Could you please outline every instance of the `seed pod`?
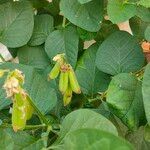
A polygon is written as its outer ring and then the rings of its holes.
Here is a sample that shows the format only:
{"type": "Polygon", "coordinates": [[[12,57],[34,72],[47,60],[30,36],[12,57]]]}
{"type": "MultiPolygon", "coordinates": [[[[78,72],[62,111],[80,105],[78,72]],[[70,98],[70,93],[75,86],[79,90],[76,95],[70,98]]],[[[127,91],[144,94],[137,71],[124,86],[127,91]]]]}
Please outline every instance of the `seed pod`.
{"type": "Polygon", "coordinates": [[[68,87],[65,93],[64,92],[63,100],[64,106],[66,106],[71,102],[72,96],[72,90],[70,86],[68,86],[68,87]]]}
{"type": "Polygon", "coordinates": [[[49,75],[49,79],[54,79],[59,75],[60,69],[60,62],[56,62],[55,66],[53,68],[49,74],[48,77],[49,75]]]}
{"type": "Polygon", "coordinates": [[[64,94],[68,87],[68,71],[64,72],[61,72],[59,82],[59,89],[62,94],[64,94]]]}
{"type": "Polygon", "coordinates": [[[18,130],[23,130],[25,128],[26,122],[26,113],[25,102],[22,98],[21,94],[19,93],[20,94],[15,94],[14,99],[12,114],[12,123],[13,129],[16,133],[18,130]]]}
{"type": "Polygon", "coordinates": [[[70,67],[69,74],[69,80],[72,91],[76,93],[76,94],[80,94],[81,92],[80,86],[79,85],[75,74],[72,68],[73,67],[70,67]]]}
{"type": "Polygon", "coordinates": [[[27,96],[25,101],[26,113],[26,117],[28,121],[31,117],[32,117],[34,109],[33,108],[29,102],[28,99],[28,98],[27,96]]]}

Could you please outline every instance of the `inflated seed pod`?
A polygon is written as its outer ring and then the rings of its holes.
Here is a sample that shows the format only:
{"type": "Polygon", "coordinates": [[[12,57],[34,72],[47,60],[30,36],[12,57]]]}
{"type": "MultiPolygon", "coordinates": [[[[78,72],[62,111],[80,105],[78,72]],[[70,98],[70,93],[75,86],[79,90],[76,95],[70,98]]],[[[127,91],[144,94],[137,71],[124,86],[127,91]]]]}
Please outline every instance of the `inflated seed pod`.
{"type": "Polygon", "coordinates": [[[59,89],[62,94],[64,94],[68,87],[68,71],[64,72],[61,72],[60,74],[59,85],[59,89]]]}
{"type": "Polygon", "coordinates": [[[70,86],[69,85],[66,91],[63,96],[63,100],[64,106],[66,106],[71,102],[72,96],[72,90],[70,86]]]}
{"type": "Polygon", "coordinates": [[[12,113],[12,123],[13,129],[16,133],[18,130],[23,130],[25,127],[27,118],[26,113],[25,101],[22,99],[22,95],[19,93],[17,94],[15,94],[14,99],[12,113]]]}
{"type": "Polygon", "coordinates": [[[49,74],[48,76],[50,80],[53,79],[57,78],[58,74],[59,76],[60,68],[61,66],[59,61],[58,60],[49,74]]]}
{"type": "Polygon", "coordinates": [[[76,94],[80,94],[81,92],[80,86],[79,85],[75,74],[74,71],[70,65],[69,76],[69,80],[72,91],[76,93],[76,94]]]}

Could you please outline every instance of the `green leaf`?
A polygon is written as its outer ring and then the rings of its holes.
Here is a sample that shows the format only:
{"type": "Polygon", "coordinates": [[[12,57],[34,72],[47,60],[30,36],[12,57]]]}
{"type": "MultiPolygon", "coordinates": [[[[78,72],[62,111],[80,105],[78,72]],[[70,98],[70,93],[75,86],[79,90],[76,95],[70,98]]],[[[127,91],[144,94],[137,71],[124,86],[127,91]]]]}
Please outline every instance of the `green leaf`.
{"type": "Polygon", "coordinates": [[[150,10],[149,9],[142,6],[138,6],[140,7],[137,7],[137,11],[136,15],[141,18],[144,22],[150,22],[150,10]]]}
{"type": "Polygon", "coordinates": [[[145,31],[145,39],[150,42],[150,25],[148,26],[147,27],[145,31]]]}
{"type": "Polygon", "coordinates": [[[62,123],[62,125],[60,131],[60,139],[64,138],[67,135],[73,131],[80,129],[87,128],[91,128],[98,129],[109,132],[115,135],[118,135],[116,128],[110,121],[100,114],[97,113],[88,109],[80,109],[75,111],[74,111],[67,115],[64,119],[62,123]]]}
{"type": "Polygon", "coordinates": [[[54,22],[53,17],[47,14],[42,14],[44,15],[39,15],[35,16],[34,28],[32,36],[28,44],[32,46],[35,46],[43,44],[50,33],[51,32],[54,30],[54,26],[53,28],[54,22]]]}
{"type": "Polygon", "coordinates": [[[103,17],[103,0],[93,0],[90,2],[83,4],[81,4],[77,1],[79,0],[62,0],[60,3],[60,9],[64,16],[65,17],[71,22],[76,25],[84,29],[89,31],[94,32],[98,31],[100,28],[100,22],[102,21],[103,17]]]}
{"type": "Polygon", "coordinates": [[[131,74],[126,73],[122,73],[113,77],[113,78],[108,88],[106,100],[111,112],[121,119],[123,123],[130,127],[128,128],[133,130],[138,128],[140,124],[144,120],[145,116],[143,105],[142,92],[141,82],[137,80],[135,76],[131,74]]]}
{"type": "Polygon", "coordinates": [[[63,146],[57,149],[62,150],[70,149],[74,150],[81,150],[79,149],[86,150],[106,150],[132,150],[134,149],[131,144],[124,140],[111,134],[107,132],[102,131],[97,129],[82,129],[74,131],[67,135],[68,136],[64,139],[64,143],[61,145],[63,146]]]}
{"type": "Polygon", "coordinates": [[[28,1],[21,1],[17,2],[5,3],[1,5],[0,6],[0,21],[1,19],[0,26],[0,42],[9,47],[13,48],[22,46],[26,44],[29,40],[32,34],[34,22],[33,19],[33,9],[28,1]]]}
{"type": "Polygon", "coordinates": [[[101,72],[97,69],[95,64],[96,54],[98,47],[97,45],[94,45],[87,49],[79,60],[77,65],[76,72],[77,78],[80,85],[83,93],[88,95],[92,96],[98,92],[104,92],[107,88],[110,81],[110,76],[102,72],[101,72]]]}
{"type": "Polygon", "coordinates": [[[35,141],[36,143],[36,139],[27,133],[23,131],[20,131],[16,133],[17,132],[14,132],[11,128],[7,128],[5,129],[1,129],[1,131],[6,132],[8,135],[9,133],[9,135],[12,139],[14,143],[14,147],[13,150],[22,150],[23,148],[28,146],[34,143],[35,141]]]}
{"type": "Polygon", "coordinates": [[[3,150],[13,150],[14,146],[13,138],[5,131],[1,129],[0,130],[0,149],[3,150]]]}
{"type": "Polygon", "coordinates": [[[76,28],[71,26],[69,26],[66,28],[61,30],[57,30],[51,33],[50,34],[47,39],[45,45],[45,50],[50,59],[52,60],[54,56],[58,55],[56,54],[65,53],[66,55],[66,57],[69,63],[74,67],[75,67],[77,59],[78,51],[79,37],[77,33],[76,28]]]}
{"type": "Polygon", "coordinates": [[[24,88],[32,99],[37,108],[43,113],[45,114],[51,110],[56,105],[57,99],[56,93],[55,91],[47,81],[47,78],[44,78],[45,76],[40,75],[33,67],[19,64],[9,63],[5,63],[0,65],[0,69],[11,69],[9,70],[17,69],[21,70],[25,75],[25,81],[24,88]]]}
{"type": "Polygon", "coordinates": [[[32,66],[39,69],[45,69],[48,65],[49,67],[50,61],[48,57],[47,54],[46,54],[44,49],[43,46],[40,46],[32,47],[25,45],[27,46],[22,47],[18,49],[18,55],[19,63],[32,66]]]}
{"type": "Polygon", "coordinates": [[[143,79],[142,89],[143,97],[144,106],[147,120],[149,125],[150,125],[150,108],[149,110],[150,106],[150,99],[149,101],[150,93],[150,64],[148,64],[145,71],[143,79]]]}
{"type": "Polygon", "coordinates": [[[140,0],[138,3],[138,4],[143,6],[147,8],[150,8],[150,1],[148,0],[140,0]]]}
{"type": "Polygon", "coordinates": [[[135,38],[128,33],[124,31],[117,31],[109,36],[100,46],[97,53],[96,62],[98,69],[106,73],[113,75],[124,72],[133,72],[139,70],[144,64],[144,57],[142,51],[142,50],[139,44],[135,39],[135,38]]]}
{"type": "Polygon", "coordinates": [[[80,2],[82,4],[92,1],[93,0],[78,0],[78,2],[80,2]]]}
{"type": "Polygon", "coordinates": [[[128,4],[124,3],[124,1],[122,0],[108,0],[107,11],[109,18],[113,23],[120,23],[130,19],[132,17],[136,14],[136,5],[128,4]]]}
{"type": "Polygon", "coordinates": [[[44,144],[42,140],[40,140],[42,139],[38,140],[35,142],[29,145],[28,145],[24,148],[21,150],[42,150],[43,147],[44,149],[44,144]]]}

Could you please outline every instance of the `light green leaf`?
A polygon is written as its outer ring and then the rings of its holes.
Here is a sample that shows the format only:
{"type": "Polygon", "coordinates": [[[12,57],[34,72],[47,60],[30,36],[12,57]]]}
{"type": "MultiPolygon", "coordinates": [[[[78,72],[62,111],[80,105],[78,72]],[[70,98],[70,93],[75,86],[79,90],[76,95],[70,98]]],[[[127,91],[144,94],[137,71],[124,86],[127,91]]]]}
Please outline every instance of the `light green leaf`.
{"type": "Polygon", "coordinates": [[[50,65],[50,61],[43,47],[44,46],[40,46],[32,47],[25,45],[27,46],[22,47],[18,49],[18,56],[17,54],[19,61],[19,63],[27,65],[32,66],[39,69],[44,69],[48,66],[50,65]]]}
{"type": "Polygon", "coordinates": [[[150,8],[150,0],[140,0],[138,3],[138,4],[143,6],[147,8],[150,8]]]}
{"type": "Polygon", "coordinates": [[[14,146],[14,143],[12,137],[5,131],[1,129],[0,130],[0,149],[3,150],[13,150],[14,146]]]}
{"type": "Polygon", "coordinates": [[[42,14],[44,15],[39,15],[35,16],[34,28],[32,36],[29,42],[29,45],[34,46],[40,45],[44,43],[47,37],[50,33],[51,32],[54,30],[54,26],[53,28],[54,22],[53,17],[47,14],[42,14]]]}
{"type": "Polygon", "coordinates": [[[150,25],[148,26],[147,27],[145,31],[145,39],[150,42],[150,25]]]}
{"type": "Polygon", "coordinates": [[[69,63],[74,67],[75,67],[77,59],[78,51],[79,36],[78,35],[75,27],[69,26],[64,29],[60,30],[57,30],[51,33],[50,34],[47,39],[45,45],[45,50],[50,59],[52,60],[54,56],[58,55],[56,54],[65,53],[66,55],[66,57],[69,63]]]}
{"type": "Polygon", "coordinates": [[[109,132],[115,135],[118,135],[116,128],[110,121],[100,114],[97,113],[88,109],[81,109],[74,111],[67,115],[63,121],[62,124],[60,131],[60,139],[62,139],[71,132],[79,129],[88,128],[98,129],[109,132]]]}
{"type": "Polygon", "coordinates": [[[44,144],[42,140],[40,140],[42,139],[38,140],[35,142],[29,145],[28,145],[24,148],[21,150],[42,150],[43,147],[44,149],[44,144]]]}
{"type": "Polygon", "coordinates": [[[58,150],[65,150],[69,149],[74,150],[109,150],[134,150],[133,146],[131,144],[124,140],[111,134],[107,132],[102,131],[97,129],[82,129],[74,131],[67,135],[63,142],[62,147],[58,148],[58,150]]]}
{"type": "Polygon", "coordinates": [[[33,19],[33,9],[28,1],[18,1],[20,2],[15,2],[5,3],[1,5],[0,6],[0,42],[9,47],[13,48],[22,46],[26,44],[29,40],[32,34],[34,22],[33,19]]]}
{"type": "Polygon", "coordinates": [[[108,0],[107,11],[109,18],[113,23],[120,23],[130,19],[132,17],[136,14],[136,5],[128,4],[126,4],[122,1],[124,0],[108,0]]]}
{"type": "Polygon", "coordinates": [[[64,16],[65,17],[71,22],[76,25],[84,29],[89,31],[94,32],[98,31],[100,28],[100,22],[102,21],[103,17],[103,0],[93,0],[90,2],[83,4],[81,4],[77,1],[79,0],[62,0],[60,3],[60,9],[64,16]]]}
{"type": "Polygon", "coordinates": [[[76,72],[77,78],[80,85],[83,93],[88,95],[92,96],[98,92],[104,92],[107,88],[110,81],[110,76],[104,73],[99,71],[96,67],[95,63],[97,48],[98,50],[98,45],[94,45],[87,49],[79,60],[77,65],[76,72]]]}
{"type": "Polygon", "coordinates": [[[122,73],[113,77],[113,78],[108,88],[106,100],[111,112],[121,119],[123,123],[127,125],[129,128],[133,130],[138,128],[140,124],[144,120],[145,116],[143,104],[141,84],[141,82],[137,80],[135,76],[127,73],[122,73]]]}
{"type": "Polygon", "coordinates": [[[93,0],[77,0],[82,4],[92,1],[93,0]]]}
{"type": "Polygon", "coordinates": [[[133,72],[139,70],[144,64],[144,58],[142,50],[139,44],[135,39],[135,38],[128,33],[124,31],[117,31],[109,36],[100,46],[97,53],[96,62],[98,69],[106,73],[113,75],[124,72],[133,72]]]}
{"type": "Polygon", "coordinates": [[[51,86],[45,77],[45,76],[40,75],[33,67],[19,64],[9,63],[5,63],[0,65],[0,69],[11,69],[9,70],[17,69],[21,70],[25,75],[25,81],[24,88],[28,93],[29,95],[32,99],[37,108],[43,113],[45,114],[51,110],[56,105],[57,99],[56,93],[55,91],[51,86]]]}
{"type": "Polygon", "coordinates": [[[144,106],[147,120],[149,125],[150,125],[150,98],[149,100],[150,94],[150,64],[148,64],[145,71],[143,79],[142,89],[143,97],[144,106]]]}

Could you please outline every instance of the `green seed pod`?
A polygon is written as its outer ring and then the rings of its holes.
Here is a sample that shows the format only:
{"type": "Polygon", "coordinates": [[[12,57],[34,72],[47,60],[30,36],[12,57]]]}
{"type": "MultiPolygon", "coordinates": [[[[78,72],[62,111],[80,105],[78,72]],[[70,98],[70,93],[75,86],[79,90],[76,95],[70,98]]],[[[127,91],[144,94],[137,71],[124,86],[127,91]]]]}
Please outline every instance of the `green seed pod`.
{"type": "Polygon", "coordinates": [[[68,86],[68,87],[65,93],[64,92],[63,100],[64,106],[66,106],[71,102],[72,96],[72,90],[70,86],[68,86]]]}
{"type": "Polygon", "coordinates": [[[25,127],[27,118],[26,117],[26,111],[25,102],[22,98],[22,96],[19,92],[19,94],[15,94],[14,99],[13,105],[12,116],[12,123],[13,129],[16,133],[18,130],[23,130],[25,127]]]}
{"type": "Polygon", "coordinates": [[[32,116],[34,111],[34,110],[30,103],[29,104],[28,98],[27,96],[25,101],[26,113],[26,117],[28,121],[32,116]]]}
{"type": "Polygon", "coordinates": [[[64,94],[68,87],[68,71],[64,72],[61,72],[59,82],[59,89],[62,94],[64,94]]]}
{"type": "Polygon", "coordinates": [[[60,62],[56,62],[55,66],[53,68],[49,74],[48,76],[50,80],[53,79],[57,78],[58,74],[59,76],[60,68],[60,62]]]}
{"type": "Polygon", "coordinates": [[[70,67],[69,74],[69,80],[72,91],[76,93],[76,94],[80,94],[81,92],[80,86],[79,85],[75,74],[72,68],[73,67],[70,67]]]}

